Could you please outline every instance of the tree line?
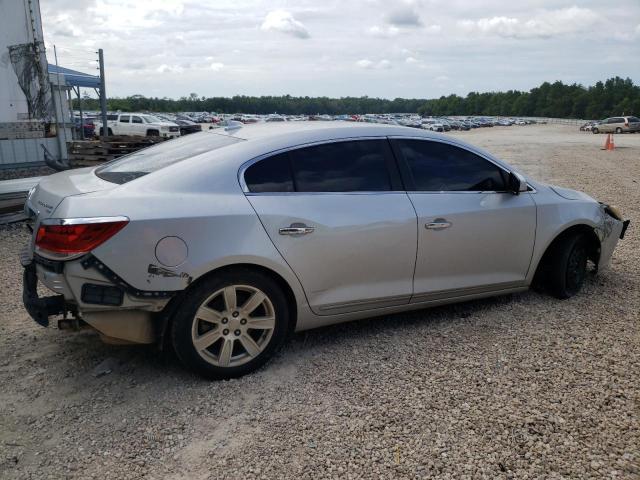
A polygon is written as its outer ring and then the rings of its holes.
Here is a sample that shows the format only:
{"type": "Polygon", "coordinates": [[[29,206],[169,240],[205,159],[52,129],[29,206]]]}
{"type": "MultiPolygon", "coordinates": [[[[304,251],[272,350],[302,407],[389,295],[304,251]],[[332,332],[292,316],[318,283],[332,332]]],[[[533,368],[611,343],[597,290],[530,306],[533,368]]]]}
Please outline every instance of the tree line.
{"type": "MultiPolygon", "coordinates": [[[[107,99],[107,107],[109,111],[203,112],[262,114],[298,114],[311,115],[318,114],[417,113],[436,116],[455,115],[520,116],[595,119],[624,114],[640,114],[640,86],[635,85],[631,79],[617,76],[587,87],[577,84],[565,84],[559,80],[553,83],[546,82],[528,91],[511,90],[504,92],[469,92],[465,98],[454,94],[434,99],[414,99],[396,98],[392,100],[365,96],[335,98],[323,97],[265,96],[201,97],[194,93],[178,99],[148,97],[137,95],[121,98],[117,97],[107,99]]],[[[99,110],[99,100],[85,97],[82,107],[86,110],[99,110]]]]}

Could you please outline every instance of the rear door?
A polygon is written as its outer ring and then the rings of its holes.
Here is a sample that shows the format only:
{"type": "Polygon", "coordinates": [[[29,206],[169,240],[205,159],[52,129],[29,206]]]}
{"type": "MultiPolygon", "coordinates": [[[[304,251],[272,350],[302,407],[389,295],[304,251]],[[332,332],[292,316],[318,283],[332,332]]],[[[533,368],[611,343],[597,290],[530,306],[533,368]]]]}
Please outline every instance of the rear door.
{"type": "Polygon", "coordinates": [[[489,160],[461,147],[443,142],[414,139],[394,139],[392,142],[405,176],[410,198],[414,205],[418,216],[418,252],[416,265],[413,302],[427,301],[519,287],[524,285],[534,247],[536,223],[536,207],[530,193],[513,194],[506,191],[508,172],[489,160]]]}
{"type": "Polygon", "coordinates": [[[415,263],[417,236],[416,215],[408,196],[403,190],[389,143],[386,139],[361,139],[326,143],[290,150],[260,160],[247,167],[241,175],[247,196],[276,247],[300,280],[312,310],[318,314],[331,314],[365,310],[408,303],[412,293],[412,280],[415,263]]]}
{"type": "Polygon", "coordinates": [[[120,135],[127,135],[131,134],[130,129],[130,115],[120,115],[118,120],[114,126],[116,130],[113,134],[120,135]]]}
{"type": "MultiPolygon", "coordinates": [[[[146,136],[147,126],[143,121],[143,119],[139,116],[133,115],[131,118],[131,132],[136,135],[142,136],[146,136]]],[[[159,130],[157,127],[153,129],[159,130]]]]}

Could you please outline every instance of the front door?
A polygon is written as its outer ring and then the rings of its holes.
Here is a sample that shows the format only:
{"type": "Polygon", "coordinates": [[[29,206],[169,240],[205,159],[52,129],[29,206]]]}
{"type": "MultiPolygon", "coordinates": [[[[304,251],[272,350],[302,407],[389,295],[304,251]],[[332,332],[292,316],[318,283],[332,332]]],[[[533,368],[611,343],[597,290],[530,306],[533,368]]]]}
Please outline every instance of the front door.
{"type": "Polygon", "coordinates": [[[507,190],[508,172],[496,164],[464,148],[443,142],[412,139],[397,139],[392,141],[396,152],[403,162],[410,187],[409,196],[418,214],[418,251],[415,276],[413,303],[509,289],[524,286],[535,242],[536,207],[530,193],[515,195],[507,190]]]}
{"type": "Polygon", "coordinates": [[[333,314],[407,304],[412,294],[412,281],[416,251],[416,215],[410,200],[402,189],[389,144],[386,139],[333,142],[296,149],[269,157],[251,165],[244,173],[247,195],[275,246],[300,280],[312,310],[319,314],[333,314]]]}

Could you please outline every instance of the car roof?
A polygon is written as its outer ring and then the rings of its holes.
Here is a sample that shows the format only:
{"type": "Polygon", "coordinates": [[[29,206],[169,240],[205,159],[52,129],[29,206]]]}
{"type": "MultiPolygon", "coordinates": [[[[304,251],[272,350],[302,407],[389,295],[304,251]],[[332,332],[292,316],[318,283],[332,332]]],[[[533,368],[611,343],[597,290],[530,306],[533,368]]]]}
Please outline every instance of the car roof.
{"type": "Polygon", "coordinates": [[[383,124],[374,124],[362,122],[328,121],[292,121],[288,122],[268,122],[243,125],[235,125],[213,130],[217,134],[225,135],[249,141],[285,136],[292,140],[296,137],[319,137],[330,138],[334,137],[381,136],[406,135],[413,134],[417,136],[430,136],[435,137],[435,135],[423,135],[424,131],[404,126],[383,124]]]}

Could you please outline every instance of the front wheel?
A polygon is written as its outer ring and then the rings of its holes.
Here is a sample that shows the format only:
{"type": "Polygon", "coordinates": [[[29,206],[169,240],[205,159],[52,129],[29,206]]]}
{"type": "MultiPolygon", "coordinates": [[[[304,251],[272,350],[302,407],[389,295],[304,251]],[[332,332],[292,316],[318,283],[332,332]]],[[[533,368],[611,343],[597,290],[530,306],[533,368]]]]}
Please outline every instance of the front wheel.
{"type": "Polygon", "coordinates": [[[621,134],[623,132],[621,127],[617,127],[615,131],[616,134],[621,134]]]}
{"type": "Polygon", "coordinates": [[[570,298],[579,292],[584,282],[587,273],[588,251],[588,245],[586,237],[582,234],[574,234],[566,237],[558,242],[551,254],[550,263],[551,267],[547,279],[550,292],[556,297],[562,299],[570,298]]]}
{"type": "Polygon", "coordinates": [[[592,128],[592,133],[594,134],[598,134],[599,132],[598,128],[594,128],[596,127],[592,128]]]}
{"type": "Polygon", "coordinates": [[[289,314],[286,299],[280,287],[268,276],[252,270],[239,269],[221,274],[206,280],[191,291],[174,318],[172,326],[172,342],[177,355],[184,365],[208,379],[226,379],[242,376],[257,369],[269,360],[283,343],[288,332],[289,314]]]}

